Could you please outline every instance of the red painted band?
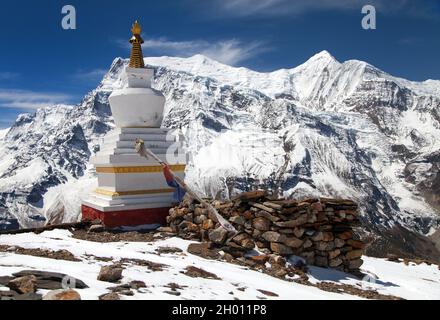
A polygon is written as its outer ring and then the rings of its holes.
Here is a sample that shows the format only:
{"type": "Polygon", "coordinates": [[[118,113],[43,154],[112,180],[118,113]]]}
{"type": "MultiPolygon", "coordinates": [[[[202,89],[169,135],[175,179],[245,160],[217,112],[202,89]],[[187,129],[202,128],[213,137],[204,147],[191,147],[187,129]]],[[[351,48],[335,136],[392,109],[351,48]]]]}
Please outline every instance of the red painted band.
{"type": "Polygon", "coordinates": [[[170,208],[160,208],[144,209],[132,210],[109,212],[103,212],[88,206],[82,204],[82,221],[92,221],[99,220],[105,227],[112,228],[126,226],[136,226],[154,224],[166,225],[166,217],[168,216],[170,208]]]}

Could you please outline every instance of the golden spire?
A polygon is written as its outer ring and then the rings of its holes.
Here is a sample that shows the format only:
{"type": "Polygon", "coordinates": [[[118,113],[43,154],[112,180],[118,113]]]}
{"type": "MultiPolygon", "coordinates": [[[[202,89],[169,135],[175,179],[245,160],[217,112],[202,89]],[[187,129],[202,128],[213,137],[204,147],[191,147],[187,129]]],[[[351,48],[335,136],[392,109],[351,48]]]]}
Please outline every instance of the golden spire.
{"type": "Polygon", "coordinates": [[[130,58],[130,62],[129,67],[134,68],[143,68],[145,67],[143,57],[142,49],[141,45],[145,42],[144,41],[141,36],[142,29],[137,20],[135,22],[132,27],[131,31],[133,35],[129,42],[133,45],[132,46],[130,58]]]}

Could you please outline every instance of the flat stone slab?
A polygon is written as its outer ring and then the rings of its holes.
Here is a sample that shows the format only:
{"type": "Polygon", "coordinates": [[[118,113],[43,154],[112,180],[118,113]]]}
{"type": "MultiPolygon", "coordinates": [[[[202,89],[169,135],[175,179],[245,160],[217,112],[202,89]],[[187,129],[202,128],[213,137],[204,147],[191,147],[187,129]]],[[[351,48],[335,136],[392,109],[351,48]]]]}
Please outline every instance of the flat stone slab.
{"type": "Polygon", "coordinates": [[[82,289],[89,288],[83,281],[70,276],[65,274],[59,273],[42,271],[34,270],[25,270],[13,274],[14,277],[21,277],[30,275],[34,275],[37,279],[37,287],[40,289],[45,289],[52,290],[61,289],[63,280],[67,277],[69,277],[69,281],[65,284],[74,285],[78,289],[82,289]]]}

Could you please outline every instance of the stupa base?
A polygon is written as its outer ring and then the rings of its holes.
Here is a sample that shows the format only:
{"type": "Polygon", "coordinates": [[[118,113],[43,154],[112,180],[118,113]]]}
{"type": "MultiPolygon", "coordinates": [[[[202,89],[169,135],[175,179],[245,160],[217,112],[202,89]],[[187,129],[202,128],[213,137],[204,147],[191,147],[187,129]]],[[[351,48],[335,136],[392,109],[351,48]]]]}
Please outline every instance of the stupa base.
{"type": "Polygon", "coordinates": [[[152,208],[116,211],[101,211],[86,205],[82,205],[82,221],[94,221],[99,220],[106,228],[128,227],[132,227],[146,225],[152,225],[157,224],[162,225],[166,225],[166,218],[169,213],[170,207],[160,208],[152,208]]]}

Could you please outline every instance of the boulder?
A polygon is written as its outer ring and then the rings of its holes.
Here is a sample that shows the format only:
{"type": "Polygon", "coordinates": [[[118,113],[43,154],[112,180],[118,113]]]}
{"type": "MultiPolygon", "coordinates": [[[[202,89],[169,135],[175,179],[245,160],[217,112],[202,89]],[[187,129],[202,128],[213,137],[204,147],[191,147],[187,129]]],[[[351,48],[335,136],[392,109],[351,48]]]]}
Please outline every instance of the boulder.
{"type": "Polygon", "coordinates": [[[63,288],[63,284],[67,285],[71,288],[75,288],[82,289],[88,288],[88,286],[81,280],[62,273],[51,272],[34,270],[25,270],[13,274],[14,277],[33,276],[37,277],[37,286],[39,289],[54,290],[63,288]]]}
{"type": "Polygon", "coordinates": [[[27,275],[29,276],[25,276],[13,279],[14,280],[9,281],[8,285],[7,285],[10,289],[15,291],[21,294],[34,293],[36,292],[37,288],[37,279],[36,277],[32,275],[27,275]]]}
{"type": "Polygon", "coordinates": [[[104,300],[102,301],[109,300],[120,300],[120,298],[119,294],[118,294],[114,292],[110,293],[104,294],[100,296],[99,295],[99,300],[104,300]]]}
{"type": "Polygon", "coordinates": [[[208,259],[213,259],[215,260],[221,257],[218,250],[216,249],[211,249],[209,243],[194,243],[189,245],[187,251],[192,254],[208,259]]]}
{"type": "Polygon", "coordinates": [[[109,282],[114,283],[119,281],[122,277],[123,268],[118,265],[111,265],[109,266],[103,266],[101,269],[97,279],[101,281],[109,282]]]}
{"type": "Polygon", "coordinates": [[[43,300],[64,300],[77,301],[81,300],[81,297],[78,292],[72,289],[68,289],[66,290],[54,290],[47,293],[43,298],[43,300]]]}
{"type": "Polygon", "coordinates": [[[131,289],[133,289],[137,290],[141,288],[145,288],[147,287],[145,283],[146,282],[136,280],[135,281],[131,281],[130,284],[129,283],[131,289]]]}

